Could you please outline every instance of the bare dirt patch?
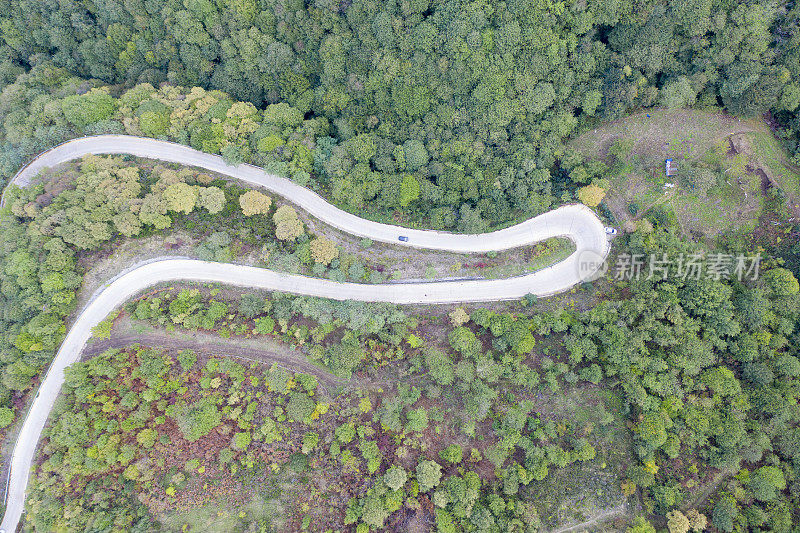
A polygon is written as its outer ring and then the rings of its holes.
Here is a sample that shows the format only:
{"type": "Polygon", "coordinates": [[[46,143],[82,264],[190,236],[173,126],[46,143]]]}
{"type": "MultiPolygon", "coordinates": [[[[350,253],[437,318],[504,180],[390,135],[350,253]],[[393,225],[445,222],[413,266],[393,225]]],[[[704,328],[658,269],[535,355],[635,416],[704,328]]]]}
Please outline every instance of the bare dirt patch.
{"type": "Polygon", "coordinates": [[[626,504],[621,504],[601,511],[587,520],[576,524],[563,527],[554,530],[550,533],[565,533],[586,531],[591,530],[602,523],[620,515],[626,513],[626,504]]]}

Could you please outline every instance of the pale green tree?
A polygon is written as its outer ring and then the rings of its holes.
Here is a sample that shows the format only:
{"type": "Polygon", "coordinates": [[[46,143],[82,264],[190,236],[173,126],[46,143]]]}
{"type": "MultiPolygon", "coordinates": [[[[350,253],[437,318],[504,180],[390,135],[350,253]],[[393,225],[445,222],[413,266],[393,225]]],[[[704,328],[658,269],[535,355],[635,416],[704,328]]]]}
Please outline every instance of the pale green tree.
{"type": "Polygon", "coordinates": [[[163,195],[169,210],[188,214],[194,209],[197,203],[199,194],[198,187],[182,183],[173,183],[165,189],[163,195]]]}
{"type": "Polygon", "coordinates": [[[225,206],[225,194],[220,188],[214,186],[210,187],[200,187],[198,194],[198,205],[212,214],[216,214],[222,211],[225,206]]]}

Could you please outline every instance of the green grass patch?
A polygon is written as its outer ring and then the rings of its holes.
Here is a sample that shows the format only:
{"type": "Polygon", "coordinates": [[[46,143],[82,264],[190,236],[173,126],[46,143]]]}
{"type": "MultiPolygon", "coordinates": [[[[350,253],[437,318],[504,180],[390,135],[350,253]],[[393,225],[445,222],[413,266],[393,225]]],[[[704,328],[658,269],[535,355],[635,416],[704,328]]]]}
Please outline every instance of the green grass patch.
{"type": "MultiPolygon", "coordinates": [[[[757,120],[740,120],[720,113],[695,110],[656,110],[630,116],[587,132],[573,141],[570,145],[588,158],[600,159],[622,171],[609,177],[611,186],[604,203],[629,231],[633,229],[635,221],[658,209],[672,213],[685,234],[712,237],[731,232],[750,232],[756,228],[764,206],[760,174],[747,165],[752,151],[747,146],[739,154],[731,149],[731,138],[752,137],[769,147],[764,151],[769,162],[782,176],[791,172],[786,168],[780,145],[764,122],[757,120]],[[697,168],[710,169],[717,177],[715,182],[698,191],[687,180],[697,168]],[[630,141],[632,148],[628,161],[614,165],[609,151],[610,145],[620,140],[630,141]],[[682,170],[678,176],[666,177],[663,164],[668,157],[674,159],[682,170]]],[[[800,177],[794,172],[791,178],[784,179],[780,186],[797,187],[800,177]]]]}
{"type": "Polygon", "coordinates": [[[590,438],[597,451],[596,458],[585,462],[577,461],[564,468],[551,468],[547,477],[540,482],[533,482],[524,489],[533,501],[537,502],[537,509],[545,529],[550,530],[559,526],[565,527],[586,522],[605,515],[626,499],[621,490],[624,470],[631,461],[631,435],[622,412],[623,402],[618,392],[589,386],[565,388],[548,398],[546,406],[539,411],[549,411],[546,416],[561,420],[561,424],[572,427],[589,428],[590,438]]]}
{"type": "Polygon", "coordinates": [[[228,500],[221,500],[200,507],[184,510],[165,513],[158,517],[163,528],[167,531],[197,531],[227,533],[233,531],[243,531],[255,524],[270,524],[273,528],[264,530],[282,531],[287,521],[284,504],[280,500],[267,498],[257,494],[248,502],[238,505],[232,505],[228,500]]]}

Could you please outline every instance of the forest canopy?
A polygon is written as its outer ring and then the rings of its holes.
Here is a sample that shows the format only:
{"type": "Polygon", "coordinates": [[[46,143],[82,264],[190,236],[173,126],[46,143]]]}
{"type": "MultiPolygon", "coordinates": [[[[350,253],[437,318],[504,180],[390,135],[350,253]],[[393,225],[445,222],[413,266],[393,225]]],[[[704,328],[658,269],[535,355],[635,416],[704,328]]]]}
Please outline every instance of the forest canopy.
{"type": "MultiPolygon", "coordinates": [[[[0,2],[0,45],[8,58],[0,69],[0,82],[9,83],[23,70],[46,63],[67,69],[71,74],[129,88],[144,83],[198,86],[226,93],[208,112],[221,119],[237,100],[269,110],[266,120],[293,129],[310,120],[322,121],[312,159],[275,131],[240,132],[253,136],[251,150],[286,154],[296,167],[317,177],[336,203],[350,209],[402,210],[434,227],[474,232],[521,217],[531,217],[574,197],[574,178],[557,164],[564,152],[563,139],[601,120],[614,119],[637,107],[719,106],[742,116],[772,111],[785,128],[782,133],[790,150],[797,152],[800,58],[796,6],[764,2],[686,1],[554,2],[414,1],[367,2],[245,0],[228,4],[203,0],[86,3],[0,2]]],[[[7,87],[0,101],[0,114],[8,130],[23,115],[65,116],[69,126],[99,132],[115,108],[110,97],[73,78],[65,87],[56,71],[48,70],[31,90],[29,79],[7,87]],[[65,98],[58,107],[49,104],[51,90],[65,98]]],[[[134,110],[141,134],[160,138],[176,127],[174,109],[142,98],[134,110]]],[[[191,143],[213,153],[226,147],[217,141],[221,124],[193,131],[191,143]]],[[[34,132],[44,146],[62,138],[47,121],[34,132]]],[[[4,150],[23,158],[15,149],[20,132],[4,132],[4,150]]],[[[226,155],[235,160],[249,156],[231,147],[226,155]]],[[[236,104],[243,121],[249,112],[245,104],[236,104]]],[[[3,165],[4,175],[16,165],[3,165]]]]}

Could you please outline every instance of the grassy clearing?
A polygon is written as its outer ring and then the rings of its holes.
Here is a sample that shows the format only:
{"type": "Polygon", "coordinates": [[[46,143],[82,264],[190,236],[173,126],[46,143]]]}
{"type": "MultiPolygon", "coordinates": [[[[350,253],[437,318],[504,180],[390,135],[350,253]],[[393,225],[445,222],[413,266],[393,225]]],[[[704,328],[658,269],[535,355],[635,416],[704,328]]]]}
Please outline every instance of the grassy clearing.
{"type": "Polygon", "coordinates": [[[597,451],[597,456],[589,462],[576,462],[564,468],[552,470],[542,482],[532,482],[527,488],[532,500],[537,502],[539,514],[546,529],[563,528],[597,519],[603,520],[624,517],[626,510],[618,505],[626,500],[620,489],[624,470],[631,460],[630,451],[631,437],[621,410],[621,399],[617,393],[590,386],[568,388],[543,398],[536,409],[548,417],[559,421],[559,427],[577,427],[589,430],[597,451]]]}
{"type": "Polygon", "coordinates": [[[764,199],[760,191],[760,180],[757,174],[748,173],[733,181],[720,182],[705,195],[699,195],[683,190],[670,199],[669,204],[680,222],[687,226],[683,229],[707,235],[717,235],[735,227],[737,232],[749,233],[755,229],[764,205],[764,199]]]}
{"type": "Polygon", "coordinates": [[[286,509],[285,503],[278,498],[271,498],[268,494],[258,493],[251,500],[244,503],[234,503],[225,499],[191,509],[163,513],[157,517],[161,525],[166,531],[203,531],[213,533],[224,533],[241,530],[246,523],[259,522],[264,525],[263,531],[282,531],[287,522],[286,509]]]}
{"type": "Polygon", "coordinates": [[[633,229],[635,221],[657,209],[674,218],[687,236],[713,238],[724,233],[748,233],[755,229],[764,208],[760,167],[767,165],[780,169],[773,173],[795,176],[775,181],[782,187],[792,187],[791,179],[800,180],[783,165],[784,158],[779,146],[766,124],[759,120],[740,120],[721,113],[696,110],[656,110],[648,113],[639,113],[588,132],[574,140],[571,146],[586,157],[610,161],[609,146],[620,140],[631,142],[633,148],[623,170],[610,178],[611,185],[605,203],[623,227],[629,231],[633,229]],[[664,172],[664,160],[670,157],[685,169],[708,168],[717,174],[716,181],[703,191],[691,188],[685,181],[694,171],[667,178],[664,172]],[[767,150],[750,144],[737,142],[740,138],[753,138],[766,145],[767,150]],[[756,156],[763,151],[762,166],[756,156]]]}
{"type": "Polygon", "coordinates": [[[644,166],[663,165],[666,158],[679,158],[698,159],[729,135],[746,131],[768,131],[768,127],[759,120],[748,121],[740,120],[723,113],[694,110],[672,110],[660,109],[635,114],[588,131],[571,142],[570,146],[588,156],[605,157],[610,146],[620,138],[632,139],[634,143],[633,152],[641,157],[644,166]]]}

